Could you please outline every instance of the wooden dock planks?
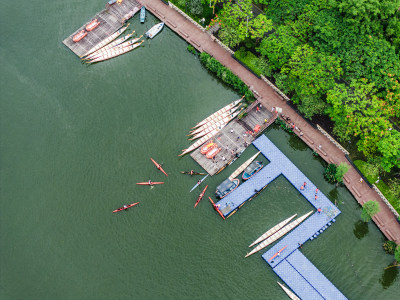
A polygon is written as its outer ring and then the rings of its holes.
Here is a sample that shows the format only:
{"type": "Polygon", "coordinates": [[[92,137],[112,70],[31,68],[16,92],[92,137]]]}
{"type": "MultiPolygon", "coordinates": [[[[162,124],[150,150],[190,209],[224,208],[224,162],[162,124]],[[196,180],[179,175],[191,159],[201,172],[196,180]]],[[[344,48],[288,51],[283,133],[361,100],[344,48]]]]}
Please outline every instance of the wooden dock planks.
{"type": "Polygon", "coordinates": [[[123,25],[121,22],[122,18],[129,12],[136,7],[141,7],[141,4],[135,0],[125,0],[120,4],[115,4],[103,10],[98,13],[93,17],[85,22],[85,24],[78,29],[67,38],[62,43],[72,50],[76,55],[81,56],[84,54],[100,42],[112,34],[119,29],[123,25]],[[100,25],[92,31],[88,32],[87,36],[80,41],[76,43],[72,40],[73,36],[78,32],[85,28],[87,23],[96,18],[100,21],[100,25]]]}

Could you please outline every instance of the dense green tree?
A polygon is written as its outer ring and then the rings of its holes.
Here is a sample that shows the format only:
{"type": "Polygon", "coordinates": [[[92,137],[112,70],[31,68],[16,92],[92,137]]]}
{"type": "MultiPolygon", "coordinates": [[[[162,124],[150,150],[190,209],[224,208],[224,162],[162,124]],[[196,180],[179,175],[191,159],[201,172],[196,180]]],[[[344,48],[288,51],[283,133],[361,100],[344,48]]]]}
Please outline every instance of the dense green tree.
{"type": "Polygon", "coordinates": [[[256,39],[263,37],[265,33],[272,29],[272,21],[267,19],[265,15],[261,14],[256,17],[253,16],[252,9],[252,0],[243,0],[236,3],[230,2],[225,3],[224,7],[220,14],[220,18],[223,28],[232,28],[236,33],[240,40],[242,41],[249,37],[256,39]]]}
{"type": "Polygon", "coordinates": [[[364,152],[365,155],[370,156],[376,152],[378,143],[383,136],[387,133],[390,124],[382,109],[385,105],[383,101],[374,95],[374,84],[366,82],[368,80],[362,80],[358,81],[352,81],[349,87],[342,84],[337,84],[328,92],[327,101],[330,105],[326,111],[331,117],[335,124],[334,132],[338,135],[341,140],[347,140],[354,136],[361,138],[357,144],[359,150],[364,152]]]}
{"type": "Polygon", "coordinates": [[[398,245],[395,251],[395,259],[398,260],[396,261],[400,263],[400,245],[398,245]]]}
{"type": "Polygon", "coordinates": [[[219,37],[223,43],[229,47],[233,48],[237,46],[241,41],[241,40],[235,29],[230,27],[225,27],[221,29],[220,28],[219,34],[218,32],[219,37]]]}
{"type": "Polygon", "coordinates": [[[188,0],[187,5],[187,7],[192,14],[195,15],[201,15],[203,13],[203,9],[202,5],[201,0],[188,0]]]}
{"type": "Polygon", "coordinates": [[[343,176],[346,174],[350,167],[346,163],[342,162],[344,163],[340,163],[336,170],[335,177],[336,181],[340,183],[341,182],[343,182],[343,176]]]}
{"type": "Polygon", "coordinates": [[[380,211],[379,203],[377,201],[373,200],[368,200],[370,201],[365,202],[362,208],[362,210],[361,217],[364,222],[367,222],[371,220],[374,215],[380,211]]]}
{"type": "Polygon", "coordinates": [[[297,38],[291,35],[291,28],[288,26],[279,26],[273,34],[270,34],[267,38],[263,39],[258,49],[259,52],[269,60],[269,63],[274,70],[280,70],[290,59],[296,50],[300,43],[297,38]]]}
{"type": "Polygon", "coordinates": [[[326,107],[320,99],[326,95],[327,91],[335,85],[335,79],[339,77],[342,73],[339,60],[332,56],[325,55],[317,52],[311,47],[307,45],[303,45],[298,47],[288,63],[282,67],[282,72],[288,75],[288,80],[289,88],[297,93],[291,99],[296,103],[301,104],[303,97],[305,101],[310,101],[311,105],[306,103],[302,106],[302,111],[310,117],[314,114],[319,112],[326,107]],[[313,104],[316,105],[313,110],[313,104]]]}
{"type": "Polygon", "coordinates": [[[390,172],[393,167],[397,167],[400,168],[400,133],[395,130],[391,130],[386,132],[384,136],[380,139],[377,145],[379,151],[382,156],[381,160],[381,164],[383,168],[386,172],[390,172]]]}

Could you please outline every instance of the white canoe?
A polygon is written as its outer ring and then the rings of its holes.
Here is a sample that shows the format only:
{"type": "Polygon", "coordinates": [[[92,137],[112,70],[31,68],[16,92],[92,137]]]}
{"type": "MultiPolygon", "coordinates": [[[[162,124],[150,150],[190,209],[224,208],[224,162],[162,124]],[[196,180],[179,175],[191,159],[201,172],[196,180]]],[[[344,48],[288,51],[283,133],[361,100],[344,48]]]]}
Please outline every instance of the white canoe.
{"type": "Polygon", "coordinates": [[[260,236],[259,238],[252,243],[252,244],[248,246],[251,247],[260,242],[264,240],[270,236],[278,231],[293,219],[298,214],[294,214],[294,215],[286,219],[273,227],[260,236]]]}
{"type": "Polygon", "coordinates": [[[95,51],[96,51],[105,46],[111,42],[124,32],[128,28],[129,24],[129,22],[126,26],[121,28],[108,37],[92,48],[83,55],[81,57],[87,56],[95,51]]]}
{"type": "Polygon", "coordinates": [[[205,135],[215,129],[221,130],[223,128],[233,119],[242,111],[238,111],[234,113],[225,118],[223,123],[221,125],[217,125],[220,123],[215,124],[212,126],[197,134],[190,139],[191,140],[193,140],[201,137],[205,135]]]}
{"type": "Polygon", "coordinates": [[[121,44],[129,39],[135,32],[133,29],[132,33],[130,33],[120,38],[98,50],[90,54],[84,58],[83,59],[87,60],[91,59],[96,56],[97,56],[101,53],[112,48],[121,44]]]}
{"type": "Polygon", "coordinates": [[[231,114],[235,112],[241,105],[241,104],[238,105],[228,111],[213,119],[199,127],[194,130],[191,131],[189,135],[194,135],[202,131],[203,131],[213,125],[222,121],[231,114]]]}
{"type": "Polygon", "coordinates": [[[111,54],[103,55],[100,56],[88,62],[89,63],[93,63],[102,61],[110,59],[121,55],[133,50],[138,47],[144,42],[142,41],[126,47],[120,48],[114,49],[116,50],[110,49],[113,50],[111,54]]]}
{"type": "Polygon", "coordinates": [[[238,105],[240,101],[245,97],[243,96],[242,98],[232,102],[211,115],[195,125],[192,129],[198,128],[199,127],[217,117],[221,115],[238,105]]]}
{"type": "Polygon", "coordinates": [[[295,300],[300,300],[300,298],[296,296],[296,295],[283,285],[281,283],[277,282],[278,284],[284,291],[289,297],[290,299],[295,300]]]}
{"type": "Polygon", "coordinates": [[[161,22],[161,23],[154,25],[150,30],[145,33],[145,36],[148,38],[152,38],[159,33],[162,29],[164,25],[164,22],[161,22]]]}
{"type": "Polygon", "coordinates": [[[178,156],[182,156],[196,149],[203,144],[218,132],[216,129],[204,136],[189,147],[187,149],[183,150],[182,149],[183,153],[178,156]]]}
{"type": "Polygon", "coordinates": [[[128,41],[127,41],[119,45],[113,47],[109,49],[105,50],[101,52],[96,55],[92,56],[89,60],[94,60],[100,57],[106,57],[115,53],[120,49],[131,46],[132,45],[139,41],[142,36],[139,37],[128,41]]]}
{"type": "Polygon", "coordinates": [[[310,211],[310,212],[306,214],[287,225],[277,232],[266,239],[262,242],[249,253],[244,257],[247,257],[261,250],[277,240],[289,232],[297,226],[307,218],[313,211],[310,211]]]}
{"type": "Polygon", "coordinates": [[[253,160],[259,155],[260,151],[253,156],[245,162],[238,168],[228,177],[231,181],[235,178],[249,165],[250,165],[253,160]]]}

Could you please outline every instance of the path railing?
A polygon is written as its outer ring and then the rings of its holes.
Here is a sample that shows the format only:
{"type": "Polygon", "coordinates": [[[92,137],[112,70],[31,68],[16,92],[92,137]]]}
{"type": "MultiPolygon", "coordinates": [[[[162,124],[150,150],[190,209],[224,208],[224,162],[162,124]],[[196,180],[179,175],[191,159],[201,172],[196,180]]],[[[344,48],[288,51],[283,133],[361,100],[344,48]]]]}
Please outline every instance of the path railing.
{"type": "Polygon", "coordinates": [[[373,189],[375,190],[380,197],[385,203],[392,212],[397,218],[399,218],[399,214],[393,207],[390,203],[381,192],[376,186],[375,184],[372,184],[373,189]]]}
{"type": "Polygon", "coordinates": [[[320,132],[325,136],[336,146],[344,153],[347,155],[349,155],[349,152],[342,146],[332,137],[321,127],[317,124],[317,127],[320,132]]]}
{"type": "Polygon", "coordinates": [[[288,97],[281,91],[271,82],[264,76],[262,75],[260,75],[261,79],[264,81],[276,92],[284,99],[287,101],[290,101],[290,98],[288,97]]]}

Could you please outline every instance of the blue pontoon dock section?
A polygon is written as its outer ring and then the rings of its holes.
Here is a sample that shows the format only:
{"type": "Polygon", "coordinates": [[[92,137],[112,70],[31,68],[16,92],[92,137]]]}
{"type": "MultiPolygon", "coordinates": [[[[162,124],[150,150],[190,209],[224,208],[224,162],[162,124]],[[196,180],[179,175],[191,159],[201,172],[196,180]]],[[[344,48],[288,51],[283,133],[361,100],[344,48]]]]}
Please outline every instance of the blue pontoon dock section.
{"type": "Polygon", "coordinates": [[[320,209],[320,212],[316,212],[307,219],[262,255],[263,259],[268,263],[282,280],[302,299],[347,299],[312,263],[298,250],[299,246],[307,241],[316,238],[325,230],[335,222],[335,217],[340,214],[340,210],[330,202],[330,200],[321,192],[316,193],[316,186],[281,152],[264,134],[256,140],[253,143],[269,161],[270,163],[249,180],[241,184],[237,189],[217,203],[224,216],[230,216],[235,212],[247,201],[251,199],[277,177],[283,175],[310,203],[316,210],[320,209]],[[272,260],[271,259],[281,248],[284,248],[281,253],[272,260]],[[306,183],[304,190],[300,190],[305,181],[306,183]]]}

